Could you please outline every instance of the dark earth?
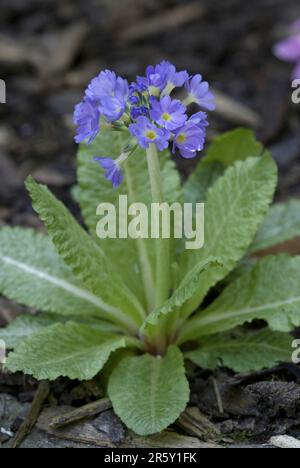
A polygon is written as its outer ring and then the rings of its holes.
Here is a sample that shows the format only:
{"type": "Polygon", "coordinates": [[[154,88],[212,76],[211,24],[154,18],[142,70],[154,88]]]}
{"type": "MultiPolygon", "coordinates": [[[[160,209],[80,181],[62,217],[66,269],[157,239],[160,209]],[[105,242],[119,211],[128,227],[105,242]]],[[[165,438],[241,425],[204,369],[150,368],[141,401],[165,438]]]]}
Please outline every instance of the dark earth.
{"type": "MultiPolygon", "coordinates": [[[[34,214],[24,187],[24,179],[30,173],[39,181],[46,184],[79,216],[78,209],[69,192],[76,181],[74,130],[72,123],[72,112],[75,104],[80,101],[86,84],[103,68],[109,68],[130,79],[141,73],[148,64],[167,59],[192,73],[201,72],[223,96],[219,111],[211,116],[210,137],[239,126],[250,126],[267,147],[271,149],[280,169],[280,178],[277,199],[284,200],[291,196],[300,197],[300,142],[299,107],[291,103],[290,66],[280,62],[271,54],[274,43],[286,35],[289,23],[300,16],[299,0],[254,0],[247,2],[240,0],[114,0],[1,0],[0,31],[0,78],[7,82],[7,103],[0,106],[0,225],[20,225],[43,229],[34,214]]],[[[235,447],[262,444],[267,447],[271,436],[285,433],[300,438],[300,370],[296,365],[284,364],[277,368],[252,375],[235,376],[224,369],[213,373],[190,368],[192,393],[191,408],[174,427],[175,431],[146,440],[125,433],[123,427],[110,409],[86,421],[59,431],[49,430],[49,419],[59,411],[69,411],[71,407],[79,407],[104,397],[95,382],[83,384],[61,380],[52,384],[44,405],[45,409],[37,425],[21,447],[80,447],[84,446],[169,447],[196,447],[202,442],[235,447]]],[[[7,446],[25,419],[37,389],[37,383],[20,375],[12,376],[2,373],[0,377],[0,442],[7,446]]],[[[24,309],[0,297],[0,325],[4,325],[24,309]]],[[[187,177],[195,164],[176,158],[182,177],[187,177]]],[[[300,254],[300,242],[292,250],[300,254]]]]}

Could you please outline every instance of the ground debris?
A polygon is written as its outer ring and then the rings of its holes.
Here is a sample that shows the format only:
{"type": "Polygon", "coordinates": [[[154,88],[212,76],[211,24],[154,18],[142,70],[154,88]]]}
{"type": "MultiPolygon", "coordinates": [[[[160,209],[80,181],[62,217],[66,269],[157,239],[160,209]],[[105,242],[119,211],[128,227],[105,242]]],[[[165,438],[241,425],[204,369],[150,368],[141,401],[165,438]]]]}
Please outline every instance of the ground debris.
{"type": "Polygon", "coordinates": [[[105,398],[73,410],[69,412],[60,414],[59,416],[53,418],[49,425],[53,429],[57,429],[67,425],[98,414],[111,408],[111,401],[107,398],[105,398]]]}
{"type": "Polygon", "coordinates": [[[284,449],[295,449],[300,448],[300,440],[298,440],[292,437],[285,435],[281,436],[271,437],[270,443],[276,447],[284,449]]]}
{"type": "Polygon", "coordinates": [[[36,423],[40,413],[43,405],[50,391],[50,384],[46,381],[42,381],[39,385],[38,389],[35,396],[34,400],[26,417],[24,421],[19,428],[15,436],[11,442],[10,448],[18,448],[26,437],[30,434],[36,423]]]}
{"type": "Polygon", "coordinates": [[[197,437],[201,440],[208,442],[216,442],[221,440],[221,434],[218,428],[196,407],[190,407],[182,414],[177,423],[180,428],[189,435],[197,437]]]}
{"type": "Polygon", "coordinates": [[[117,447],[124,448],[222,448],[216,444],[203,442],[196,438],[184,436],[171,431],[164,431],[163,433],[149,437],[140,437],[128,431],[125,440],[119,444],[112,442],[107,433],[100,431],[95,427],[93,419],[83,421],[78,424],[73,424],[60,429],[51,429],[50,422],[62,412],[70,412],[70,407],[61,407],[57,408],[53,407],[44,410],[37,424],[37,428],[51,436],[61,439],[65,439],[77,444],[88,444],[96,447],[109,448],[117,447]]]}
{"type": "Polygon", "coordinates": [[[299,433],[300,409],[300,385],[293,382],[264,380],[253,383],[250,375],[244,377],[240,376],[233,378],[219,372],[216,377],[220,391],[224,413],[220,413],[218,403],[214,392],[214,388],[211,378],[207,381],[196,381],[192,390],[192,401],[197,404],[201,411],[208,416],[223,435],[239,439],[239,437],[257,440],[267,441],[271,436],[289,433],[299,433]]]}
{"type": "Polygon", "coordinates": [[[152,37],[160,33],[165,33],[167,30],[177,28],[188,23],[195,21],[200,18],[205,14],[204,8],[196,2],[191,2],[184,5],[181,5],[162,13],[161,12],[156,16],[143,19],[139,22],[121,31],[118,36],[119,41],[132,42],[152,37]]]}
{"type": "Polygon", "coordinates": [[[93,426],[100,432],[106,434],[111,442],[117,445],[125,442],[125,432],[124,427],[121,421],[111,409],[102,413],[92,422],[93,426]]]}

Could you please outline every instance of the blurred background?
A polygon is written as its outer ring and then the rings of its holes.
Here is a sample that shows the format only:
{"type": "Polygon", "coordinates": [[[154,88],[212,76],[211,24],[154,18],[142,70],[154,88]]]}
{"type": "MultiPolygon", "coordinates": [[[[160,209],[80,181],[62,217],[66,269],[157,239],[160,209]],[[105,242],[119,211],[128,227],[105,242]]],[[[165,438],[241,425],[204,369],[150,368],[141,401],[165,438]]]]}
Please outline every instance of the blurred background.
{"type": "MultiPolygon", "coordinates": [[[[252,127],[263,142],[272,150],[280,168],[280,182],[277,198],[284,199],[291,195],[300,197],[300,133],[299,117],[300,107],[291,103],[291,66],[277,60],[272,53],[273,44],[288,34],[289,23],[300,17],[300,0],[184,0],[1,0],[0,31],[0,78],[6,81],[8,103],[0,105],[0,225],[19,225],[41,227],[31,209],[30,203],[23,186],[24,178],[31,172],[38,181],[48,185],[78,215],[77,208],[70,195],[70,189],[76,181],[75,162],[76,147],[73,140],[72,112],[75,104],[79,102],[88,83],[102,69],[109,67],[130,80],[137,74],[143,74],[146,66],[167,58],[180,68],[204,75],[218,93],[219,111],[211,115],[210,137],[238,126],[252,127]]],[[[184,178],[193,167],[178,158],[178,164],[184,178]]],[[[5,318],[11,307],[0,301],[0,317],[5,318]]]]}

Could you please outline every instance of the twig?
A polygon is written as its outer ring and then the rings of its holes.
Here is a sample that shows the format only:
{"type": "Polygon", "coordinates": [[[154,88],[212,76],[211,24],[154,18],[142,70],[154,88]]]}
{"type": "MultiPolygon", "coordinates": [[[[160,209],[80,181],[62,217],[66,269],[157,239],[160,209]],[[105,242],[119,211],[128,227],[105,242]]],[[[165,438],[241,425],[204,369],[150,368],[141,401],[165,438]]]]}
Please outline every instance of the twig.
{"type": "Polygon", "coordinates": [[[216,378],[212,378],[213,385],[215,393],[218,406],[220,414],[224,414],[224,408],[220,392],[218,385],[215,379],[216,378]]]}
{"type": "Polygon", "coordinates": [[[72,411],[53,418],[48,426],[52,429],[57,429],[67,425],[89,417],[91,417],[101,413],[109,409],[113,406],[108,398],[105,398],[81,407],[77,409],[72,411]]]}
{"type": "Polygon", "coordinates": [[[50,385],[48,381],[44,381],[40,383],[33,402],[28,415],[25,420],[20,427],[17,433],[11,443],[10,448],[18,448],[26,437],[30,434],[36,423],[40,414],[42,407],[49,393],[50,389],[50,385]]]}

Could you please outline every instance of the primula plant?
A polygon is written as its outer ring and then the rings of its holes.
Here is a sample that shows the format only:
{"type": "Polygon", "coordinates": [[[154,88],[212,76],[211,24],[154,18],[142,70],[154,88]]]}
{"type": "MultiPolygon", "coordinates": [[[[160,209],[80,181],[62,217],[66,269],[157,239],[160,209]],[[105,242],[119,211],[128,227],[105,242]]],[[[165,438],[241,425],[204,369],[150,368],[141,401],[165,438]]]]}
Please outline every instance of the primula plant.
{"type": "Polygon", "coordinates": [[[102,375],[115,411],[127,427],[141,436],[161,431],[176,421],[189,402],[188,362],[210,370],[222,365],[236,372],[255,371],[290,359],[293,327],[300,325],[300,258],[286,255],[259,257],[256,253],[298,236],[300,231],[300,203],[296,200],[271,206],[277,181],[277,168],[271,156],[248,130],[239,129],[218,137],[208,148],[191,177],[182,185],[170,152],[177,152],[184,158],[195,158],[204,147],[209,116],[204,112],[215,110],[214,97],[200,75],[190,77],[186,71],[179,72],[168,62],[148,68],[145,77],[140,77],[131,85],[110,71],[104,71],[89,84],[82,103],[76,107],[74,119],[78,128],[76,141],[81,144],[78,155],[78,185],[74,191],[90,234],[78,224],[66,208],[48,189],[29,178],[27,184],[34,208],[47,228],[48,236],[22,228],[3,228],[0,232],[0,293],[42,313],[23,315],[0,333],[10,351],[5,367],[13,372],[21,371],[38,379],[54,380],[61,376],[84,381],[102,375]],[[96,234],[97,206],[104,201],[117,206],[120,195],[127,195],[131,203],[143,203],[150,207],[152,203],[205,203],[205,244],[201,250],[187,250],[177,238],[99,239],[96,234]],[[255,327],[245,325],[258,319],[255,327]]]}

